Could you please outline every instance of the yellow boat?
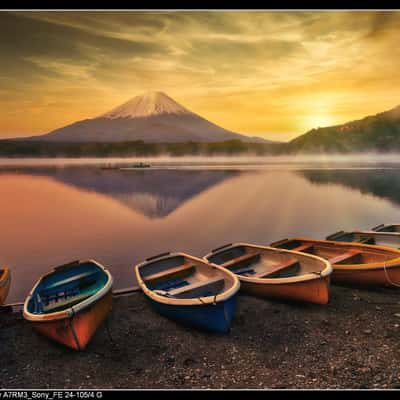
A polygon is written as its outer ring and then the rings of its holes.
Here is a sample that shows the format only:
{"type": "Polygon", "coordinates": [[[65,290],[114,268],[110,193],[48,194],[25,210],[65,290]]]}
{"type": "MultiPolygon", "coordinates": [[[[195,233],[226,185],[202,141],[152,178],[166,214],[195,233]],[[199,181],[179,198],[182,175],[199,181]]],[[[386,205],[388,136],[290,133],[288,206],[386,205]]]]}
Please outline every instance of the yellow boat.
{"type": "Polygon", "coordinates": [[[348,285],[377,287],[379,286],[396,287],[400,286],[400,251],[396,249],[381,246],[377,246],[365,244],[341,242],[325,240],[318,240],[306,238],[289,238],[271,244],[272,247],[297,251],[316,255],[326,259],[331,263],[333,268],[332,279],[332,283],[336,283],[348,285]]]}

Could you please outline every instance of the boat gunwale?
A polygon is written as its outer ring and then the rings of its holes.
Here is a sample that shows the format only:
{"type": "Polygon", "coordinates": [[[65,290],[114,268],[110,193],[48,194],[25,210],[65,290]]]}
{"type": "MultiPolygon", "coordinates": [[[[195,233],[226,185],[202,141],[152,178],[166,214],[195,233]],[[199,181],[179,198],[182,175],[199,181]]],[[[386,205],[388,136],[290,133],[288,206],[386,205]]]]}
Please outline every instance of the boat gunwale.
{"type": "MultiPolygon", "coordinates": [[[[235,274],[241,281],[250,283],[263,284],[292,284],[324,278],[331,275],[333,271],[331,263],[327,260],[321,257],[314,255],[286,249],[275,248],[275,247],[259,245],[242,242],[237,242],[218,251],[211,252],[204,256],[203,258],[213,265],[220,266],[207,260],[207,257],[226,251],[228,249],[241,246],[247,246],[247,247],[271,250],[278,253],[286,253],[309,257],[318,261],[325,265],[325,268],[319,273],[307,273],[290,277],[278,278],[259,278],[248,276],[239,275],[235,274]]],[[[233,273],[235,273],[221,266],[220,267],[233,273]]]]}
{"type": "Polygon", "coordinates": [[[112,290],[113,278],[108,269],[98,262],[92,259],[88,259],[86,260],[80,260],[78,264],[90,263],[94,264],[102,270],[107,275],[107,280],[104,286],[97,292],[88,298],[81,301],[71,307],[69,307],[64,310],[49,313],[37,314],[31,313],[28,309],[28,305],[35,291],[44,278],[57,272],[56,266],[51,271],[44,274],[39,278],[29,293],[24,302],[23,313],[24,318],[30,321],[37,322],[47,322],[69,318],[81,312],[95,303],[106,295],[112,290]]]}
{"type": "Polygon", "coordinates": [[[208,262],[203,259],[181,252],[173,252],[166,255],[154,258],[150,261],[144,261],[134,266],[135,274],[139,285],[143,292],[151,299],[157,302],[169,305],[192,306],[216,304],[216,303],[225,301],[229,299],[239,291],[240,287],[240,281],[236,275],[217,265],[208,262]],[[166,259],[175,257],[178,256],[182,256],[189,259],[206,264],[212,268],[215,268],[228,275],[233,279],[233,285],[223,292],[214,296],[201,296],[193,298],[178,298],[162,296],[149,289],[141,276],[139,270],[146,265],[166,259]]]}
{"type": "Polygon", "coordinates": [[[0,270],[1,271],[3,271],[1,275],[0,284],[0,288],[1,288],[8,285],[11,281],[11,270],[7,267],[2,267],[0,270]]]}
{"type": "Polygon", "coordinates": [[[383,232],[377,229],[382,229],[390,227],[400,227],[400,224],[381,224],[376,226],[372,228],[371,227],[371,231],[378,233],[400,233],[400,232],[383,232]]]}
{"type": "Polygon", "coordinates": [[[347,231],[343,233],[348,233],[353,234],[351,233],[364,234],[368,234],[373,235],[380,236],[384,237],[385,236],[389,237],[392,236],[400,238],[400,232],[384,232],[369,230],[355,230],[351,231],[347,231]]]}
{"type": "MultiPolygon", "coordinates": [[[[356,247],[367,248],[371,250],[375,250],[377,249],[386,252],[394,253],[398,253],[398,257],[393,258],[386,261],[374,262],[375,263],[352,264],[333,264],[332,266],[334,271],[369,271],[400,267],[400,250],[386,246],[365,244],[354,242],[345,242],[325,240],[311,239],[299,237],[292,237],[294,238],[285,239],[285,241],[290,241],[294,240],[301,241],[318,243],[323,244],[325,243],[332,244],[339,247],[356,246],[356,247]]],[[[307,252],[302,254],[308,254],[307,252]]]]}

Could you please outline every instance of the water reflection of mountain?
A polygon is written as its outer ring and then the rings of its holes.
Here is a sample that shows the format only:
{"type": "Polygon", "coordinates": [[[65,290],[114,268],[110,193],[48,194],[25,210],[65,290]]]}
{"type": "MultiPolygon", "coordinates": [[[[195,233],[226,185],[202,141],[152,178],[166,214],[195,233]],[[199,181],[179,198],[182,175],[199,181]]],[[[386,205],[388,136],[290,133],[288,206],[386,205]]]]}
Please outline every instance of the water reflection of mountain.
{"type": "Polygon", "coordinates": [[[312,183],[321,184],[338,184],[358,190],[364,194],[371,194],[391,201],[396,204],[400,204],[400,169],[360,169],[358,170],[304,170],[299,172],[312,183]]]}
{"type": "Polygon", "coordinates": [[[167,216],[185,202],[209,188],[218,184],[229,178],[239,175],[241,171],[179,170],[132,170],[128,171],[112,170],[103,170],[95,168],[54,168],[28,171],[33,175],[45,175],[63,183],[83,189],[110,196],[132,209],[152,218],[158,218],[167,216]]]}

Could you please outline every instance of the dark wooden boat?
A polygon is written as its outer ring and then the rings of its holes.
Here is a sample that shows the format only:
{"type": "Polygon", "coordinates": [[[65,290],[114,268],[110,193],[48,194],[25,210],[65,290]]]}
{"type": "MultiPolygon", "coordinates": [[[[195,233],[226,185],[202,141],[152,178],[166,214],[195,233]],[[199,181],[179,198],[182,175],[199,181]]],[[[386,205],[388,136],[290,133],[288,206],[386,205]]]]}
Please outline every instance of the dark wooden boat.
{"type": "Polygon", "coordinates": [[[112,286],[113,280],[111,275],[107,269],[93,259],[85,261],[77,261],[57,267],[52,271],[42,276],[29,294],[25,301],[23,314],[25,319],[31,322],[35,330],[57,342],[76,350],[84,349],[99,326],[111,310],[112,300],[112,286]]]}
{"type": "Polygon", "coordinates": [[[9,268],[4,268],[0,269],[0,305],[4,304],[8,294],[11,282],[11,272],[9,268]]]}
{"type": "Polygon", "coordinates": [[[381,232],[385,232],[400,233],[400,224],[381,224],[377,226],[373,228],[372,227],[372,231],[381,232]]]}
{"type": "Polygon", "coordinates": [[[394,232],[386,232],[364,231],[353,231],[347,232],[343,231],[339,231],[326,237],[327,240],[336,241],[351,242],[360,243],[383,246],[392,247],[397,249],[400,248],[400,233],[394,232]]]}
{"type": "Polygon", "coordinates": [[[141,288],[154,308],[161,314],[184,324],[206,330],[218,332],[225,332],[229,331],[236,301],[236,296],[240,286],[238,278],[232,273],[217,266],[213,266],[201,259],[182,253],[166,253],[149,258],[145,261],[135,266],[136,278],[141,288]]]}
{"type": "Polygon", "coordinates": [[[282,240],[271,244],[273,247],[298,251],[319,256],[328,260],[332,265],[333,269],[332,278],[332,282],[346,285],[367,286],[396,286],[400,285],[400,251],[396,249],[380,246],[356,243],[351,243],[303,238],[293,238],[282,240]]]}
{"type": "Polygon", "coordinates": [[[207,261],[221,266],[236,274],[241,282],[241,291],[254,295],[285,300],[326,304],[329,299],[329,282],[332,269],[330,263],[319,257],[287,250],[278,249],[271,247],[242,243],[236,243],[223,246],[216,249],[204,257],[207,261]]]}

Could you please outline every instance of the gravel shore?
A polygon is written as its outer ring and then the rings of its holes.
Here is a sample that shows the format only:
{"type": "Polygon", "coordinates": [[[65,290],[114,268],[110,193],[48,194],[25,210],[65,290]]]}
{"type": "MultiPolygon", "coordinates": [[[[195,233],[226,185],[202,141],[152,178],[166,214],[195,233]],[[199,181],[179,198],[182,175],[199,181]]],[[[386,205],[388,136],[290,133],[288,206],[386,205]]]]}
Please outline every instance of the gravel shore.
{"type": "Polygon", "coordinates": [[[330,303],[325,306],[287,304],[243,295],[239,296],[237,309],[230,334],[224,335],[207,333],[183,327],[155,313],[140,292],[129,296],[115,298],[112,313],[105,324],[101,326],[84,352],[75,352],[50,341],[34,332],[20,313],[0,312],[0,388],[354,388],[400,388],[400,299],[398,290],[362,290],[332,286],[330,303]]]}

